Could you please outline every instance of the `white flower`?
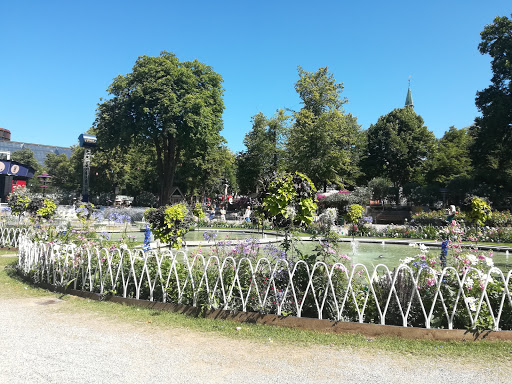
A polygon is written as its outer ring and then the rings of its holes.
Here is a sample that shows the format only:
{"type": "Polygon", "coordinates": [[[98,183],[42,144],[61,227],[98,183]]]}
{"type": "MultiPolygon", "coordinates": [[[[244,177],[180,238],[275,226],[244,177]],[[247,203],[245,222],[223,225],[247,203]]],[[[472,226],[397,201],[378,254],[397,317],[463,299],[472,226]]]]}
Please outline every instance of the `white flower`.
{"type": "Polygon", "coordinates": [[[487,265],[487,266],[491,267],[495,266],[494,265],[492,258],[488,257],[487,256],[485,260],[487,265]]]}
{"type": "Polygon", "coordinates": [[[478,260],[476,256],[472,254],[468,254],[466,257],[469,262],[470,260],[471,265],[476,265],[476,264],[478,260]]]}
{"type": "Polygon", "coordinates": [[[477,298],[473,297],[467,297],[466,296],[465,301],[469,306],[470,310],[474,312],[477,308],[476,306],[477,298]]]}
{"type": "Polygon", "coordinates": [[[468,277],[465,281],[465,284],[466,288],[471,289],[472,289],[473,285],[474,285],[474,281],[473,279],[468,277]]]}
{"type": "Polygon", "coordinates": [[[481,281],[481,285],[485,284],[486,281],[488,281],[488,283],[493,283],[493,279],[490,275],[481,273],[480,275],[481,281]]]}
{"type": "Polygon", "coordinates": [[[403,264],[408,264],[414,261],[415,259],[412,257],[406,257],[405,259],[401,260],[403,264]]]}

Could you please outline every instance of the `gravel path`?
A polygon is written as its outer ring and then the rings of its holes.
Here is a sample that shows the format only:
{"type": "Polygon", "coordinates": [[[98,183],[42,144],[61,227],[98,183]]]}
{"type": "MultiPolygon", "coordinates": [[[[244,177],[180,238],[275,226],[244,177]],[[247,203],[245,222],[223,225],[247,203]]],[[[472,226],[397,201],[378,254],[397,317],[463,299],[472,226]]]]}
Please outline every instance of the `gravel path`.
{"type": "Polygon", "coordinates": [[[335,349],[328,347],[302,347],[228,339],[208,334],[156,327],[146,324],[133,324],[114,319],[105,319],[94,313],[72,313],[60,310],[67,302],[48,297],[44,298],[0,299],[0,383],[231,383],[415,383],[512,383],[512,368],[505,362],[496,362],[493,368],[451,363],[442,359],[436,361],[382,353],[372,354],[368,352],[335,349]]]}

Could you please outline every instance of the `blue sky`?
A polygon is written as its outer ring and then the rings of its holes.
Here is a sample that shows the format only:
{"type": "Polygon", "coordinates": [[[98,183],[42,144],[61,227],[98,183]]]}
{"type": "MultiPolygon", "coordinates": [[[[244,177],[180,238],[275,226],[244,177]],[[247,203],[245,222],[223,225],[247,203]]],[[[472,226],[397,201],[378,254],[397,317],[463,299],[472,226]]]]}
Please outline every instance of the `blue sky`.
{"type": "Polygon", "coordinates": [[[422,116],[428,128],[439,138],[452,125],[460,129],[471,124],[478,112],[474,104],[475,94],[490,84],[490,57],[481,55],[477,49],[481,30],[497,16],[510,16],[512,8],[511,0],[414,2],[410,1],[261,1],[146,1],[46,1],[2,0],[0,4],[0,126],[11,131],[13,141],[64,146],[77,144],[78,135],[91,127],[94,121],[96,106],[115,76],[129,73],[139,55],[157,56],[163,50],[173,52],[183,61],[196,59],[213,67],[223,78],[225,110],[223,135],[234,152],[243,150],[243,137],[251,128],[251,117],[260,111],[269,116],[280,108],[301,109],[300,101],[294,89],[299,65],[311,72],[327,65],[338,82],[344,82],[343,96],[349,98],[344,110],[355,115],[364,130],[383,115],[404,104],[410,75],[416,112],[422,116]]]}

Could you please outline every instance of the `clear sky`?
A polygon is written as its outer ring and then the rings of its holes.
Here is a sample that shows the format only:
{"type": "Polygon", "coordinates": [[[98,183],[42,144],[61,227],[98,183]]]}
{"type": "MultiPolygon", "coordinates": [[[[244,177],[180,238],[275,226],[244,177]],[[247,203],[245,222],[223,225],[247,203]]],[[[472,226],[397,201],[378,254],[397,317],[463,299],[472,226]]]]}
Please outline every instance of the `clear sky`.
{"type": "Polygon", "coordinates": [[[423,117],[427,126],[439,138],[452,125],[460,129],[471,124],[478,112],[474,104],[475,94],[490,84],[490,57],[481,55],[477,48],[483,28],[497,16],[510,16],[512,8],[511,0],[401,1],[304,1],[300,0],[248,1],[138,1],[0,0],[0,126],[11,131],[13,141],[64,146],[76,145],[78,136],[90,128],[94,122],[96,106],[115,76],[129,73],[139,55],[157,56],[162,51],[174,52],[181,61],[197,59],[213,67],[223,78],[225,110],[223,135],[234,152],[243,150],[243,137],[251,127],[251,117],[261,111],[269,117],[279,108],[301,109],[300,101],[294,89],[299,65],[311,72],[327,65],[338,82],[344,82],[345,111],[354,114],[364,130],[376,122],[379,117],[404,104],[410,75],[415,111],[423,117]]]}

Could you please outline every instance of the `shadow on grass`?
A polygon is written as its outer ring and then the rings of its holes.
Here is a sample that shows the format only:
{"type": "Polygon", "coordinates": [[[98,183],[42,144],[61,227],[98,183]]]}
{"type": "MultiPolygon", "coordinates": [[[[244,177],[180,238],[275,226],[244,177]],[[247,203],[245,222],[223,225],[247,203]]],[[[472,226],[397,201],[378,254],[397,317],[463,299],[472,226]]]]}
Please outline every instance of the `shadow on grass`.
{"type": "Polygon", "coordinates": [[[17,266],[17,262],[15,261],[5,265],[4,270],[7,277],[13,280],[18,283],[30,286],[31,288],[35,289],[39,288],[33,281],[28,278],[23,277],[18,271],[17,266]]]}
{"type": "Polygon", "coordinates": [[[7,264],[4,268],[5,271],[7,276],[12,279],[22,282],[24,281],[20,275],[18,274],[17,267],[17,262],[14,261],[14,262],[7,264]]]}

